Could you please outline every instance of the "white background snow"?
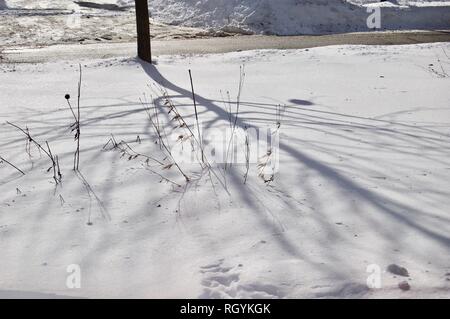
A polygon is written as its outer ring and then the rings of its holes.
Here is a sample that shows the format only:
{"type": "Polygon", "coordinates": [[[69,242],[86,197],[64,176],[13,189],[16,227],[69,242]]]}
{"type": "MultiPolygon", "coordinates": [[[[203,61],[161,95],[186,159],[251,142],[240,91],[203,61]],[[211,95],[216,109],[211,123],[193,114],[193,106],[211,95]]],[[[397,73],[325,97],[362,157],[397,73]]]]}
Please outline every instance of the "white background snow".
{"type": "MultiPolygon", "coordinates": [[[[448,297],[450,264],[449,254],[450,106],[448,44],[387,47],[341,46],[289,51],[254,51],[206,56],[169,56],[158,58],[156,67],[144,66],[132,59],[83,61],[81,176],[71,171],[74,142],[69,126],[73,118],[64,101],[65,92],[76,97],[77,65],[71,62],[30,65],[2,65],[0,76],[0,153],[27,172],[23,178],[8,165],[0,165],[0,238],[1,264],[0,287],[5,297],[17,291],[69,296],[96,297],[261,298],[328,297],[448,297]],[[156,156],[160,152],[139,98],[150,95],[150,85],[156,81],[163,84],[190,124],[194,124],[188,69],[192,69],[198,98],[200,119],[211,128],[222,129],[229,125],[222,93],[229,91],[234,100],[239,79],[239,67],[244,64],[246,69],[239,124],[264,128],[277,126],[277,105],[287,105],[281,124],[280,169],[271,185],[265,185],[252,164],[248,185],[243,184],[243,166],[236,166],[226,175],[228,195],[216,178],[201,174],[197,168],[183,166],[194,180],[185,187],[175,187],[147,169],[143,161],[122,159],[118,152],[101,150],[112,134],[119,140],[124,139],[137,151],[156,156]],[[41,141],[48,140],[55,154],[59,155],[63,172],[63,184],[56,189],[48,172],[48,161],[33,148],[31,160],[26,154],[24,136],[4,121],[28,127],[33,135],[41,141]],[[66,267],[77,263],[82,269],[82,289],[66,288],[66,267]],[[367,289],[367,267],[376,263],[382,270],[382,289],[367,289]],[[384,270],[392,262],[408,268],[410,278],[397,277],[384,270]],[[396,285],[406,279],[413,288],[403,293],[396,285]],[[143,143],[135,142],[138,134],[143,143]]],[[[185,186],[175,169],[151,168],[185,186]]]]}

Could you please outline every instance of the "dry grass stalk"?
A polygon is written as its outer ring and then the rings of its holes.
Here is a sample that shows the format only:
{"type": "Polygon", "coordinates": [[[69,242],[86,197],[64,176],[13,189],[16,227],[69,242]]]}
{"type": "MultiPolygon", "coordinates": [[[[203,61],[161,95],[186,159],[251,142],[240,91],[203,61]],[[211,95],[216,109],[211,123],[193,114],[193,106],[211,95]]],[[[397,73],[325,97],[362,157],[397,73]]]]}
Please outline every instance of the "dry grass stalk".
{"type": "Polygon", "coordinates": [[[46,170],[48,171],[53,170],[53,177],[57,185],[58,184],[60,183],[62,179],[62,175],[59,168],[59,162],[56,156],[55,158],[52,153],[49,145],[47,141],[45,142],[47,147],[47,150],[38,142],[32,137],[28,129],[29,128],[24,129],[15,124],[12,123],[7,121],[6,123],[11,126],[19,130],[26,136],[27,140],[27,147],[29,152],[29,143],[32,143],[41,151],[51,160],[52,166],[46,170]]]}
{"type": "MultiPolygon", "coordinates": [[[[158,138],[160,146],[161,146],[171,160],[173,165],[175,165],[179,171],[183,176],[187,182],[191,181],[190,180],[188,176],[187,176],[178,164],[172,154],[169,148],[164,140],[159,124],[156,123],[154,119],[148,106],[147,107],[141,99],[141,104],[144,106],[147,113],[150,121],[158,138]]],[[[157,110],[155,112],[156,116],[158,116],[157,110]]],[[[155,104],[154,105],[154,109],[157,109],[155,104]]]]}
{"type": "Polygon", "coordinates": [[[245,152],[246,166],[246,170],[244,176],[244,184],[246,184],[248,177],[250,166],[250,143],[249,136],[247,128],[245,132],[246,133],[245,140],[245,152]]]}
{"type": "MultiPolygon", "coordinates": [[[[202,169],[206,169],[216,177],[218,181],[223,187],[228,194],[229,193],[225,184],[222,180],[216,173],[212,167],[203,149],[201,142],[196,137],[191,128],[187,123],[185,119],[178,110],[174,103],[172,101],[166,89],[161,86],[157,86],[160,92],[164,107],[168,108],[167,114],[173,114],[172,121],[177,121],[178,125],[174,129],[180,128],[184,129],[186,133],[183,136],[183,140],[187,140],[191,141],[191,145],[197,145],[201,152],[202,156],[202,160],[199,162],[202,169]]],[[[168,149],[167,145],[164,141],[164,137],[162,133],[164,126],[161,125],[158,119],[159,115],[155,100],[153,100],[154,115],[151,114],[150,109],[146,106],[146,110],[152,125],[161,144],[168,154],[176,166],[180,169],[178,165],[168,149]]],[[[192,151],[195,151],[194,147],[192,151]]],[[[188,183],[191,180],[187,180],[188,183]]]]}
{"type": "Polygon", "coordinates": [[[194,108],[195,112],[196,122],[198,134],[198,140],[201,151],[202,158],[202,162],[205,163],[204,152],[203,148],[203,144],[201,135],[199,123],[197,105],[195,95],[194,87],[193,83],[192,74],[191,70],[189,70],[189,74],[191,86],[193,103],[194,103],[194,108]]]}
{"type": "Polygon", "coordinates": [[[23,171],[13,164],[5,159],[1,156],[0,157],[0,163],[4,162],[15,169],[23,175],[25,175],[25,173],[23,171]]]}
{"type": "Polygon", "coordinates": [[[74,118],[75,122],[70,126],[72,132],[75,131],[75,135],[74,139],[76,142],[76,150],[74,154],[74,163],[73,170],[79,170],[80,152],[80,137],[81,131],[80,118],[81,114],[80,109],[81,87],[82,83],[82,69],[80,63],[79,68],[79,80],[78,84],[77,107],[77,111],[76,114],[70,102],[70,95],[67,93],[65,97],[68,104],[70,110],[74,118]]]}
{"type": "Polygon", "coordinates": [[[121,153],[121,157],[127,157],[128,160],[131,160],[140,158],[144,159],[147,164],[151,161],[155,162],[160,165],[165,165],[164,163],[150,156],[136,152],[128,143],[122,140],[118,143],[115,138],[111,133],[111,137],[103,147],[104,150],[113,150],[117,150],[121,153]],[[106,148],[109,146],[111,147],[108,149],[106,148]]]}
{"type": "MultiPolygon", "coordinates": [[[[230,156],[230,151],[232,146],[235,133],[238,119],[239,118],[240,102],[242,91],[244,85],[245,77],[245,67],[241,65],[240,70],[240,77],[238,91],[236,102],[236,112],[234,116],[234,120],[231,129],[231,134],[226,153],[225,162],[225,170],[227,169],[229,156],[230,156]]],[[[231,116],[231,111],[230,113],[230,118],[231,116]]]]}

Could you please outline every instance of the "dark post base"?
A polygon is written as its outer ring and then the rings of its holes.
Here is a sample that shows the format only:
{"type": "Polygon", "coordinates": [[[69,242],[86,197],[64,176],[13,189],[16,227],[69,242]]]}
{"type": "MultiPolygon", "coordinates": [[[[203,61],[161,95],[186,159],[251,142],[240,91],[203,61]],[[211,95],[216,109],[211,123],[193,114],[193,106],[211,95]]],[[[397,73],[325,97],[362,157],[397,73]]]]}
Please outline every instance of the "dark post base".
{"type": "Polygon", "coordinates": [[[148,0],[135,0],[137,31],[138,57],[143,60],[150,63],[152,58],[151,54],[150,31],[150,27],[148,5],[148,0]]]}

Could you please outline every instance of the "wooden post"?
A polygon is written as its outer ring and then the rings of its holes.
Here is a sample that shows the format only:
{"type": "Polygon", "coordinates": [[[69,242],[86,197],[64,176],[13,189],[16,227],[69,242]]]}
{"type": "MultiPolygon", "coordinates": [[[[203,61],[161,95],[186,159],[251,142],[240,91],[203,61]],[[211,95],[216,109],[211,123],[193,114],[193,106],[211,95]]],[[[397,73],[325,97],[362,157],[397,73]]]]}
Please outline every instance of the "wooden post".
{"type": "Polygon", "coordinates": [[[150,26],[148,6],[148,0],[135,0],[136,19],[137,31],[138,56],[138,57],[147,62],[151,63],[151,54],[150,31],[150,26]]]}

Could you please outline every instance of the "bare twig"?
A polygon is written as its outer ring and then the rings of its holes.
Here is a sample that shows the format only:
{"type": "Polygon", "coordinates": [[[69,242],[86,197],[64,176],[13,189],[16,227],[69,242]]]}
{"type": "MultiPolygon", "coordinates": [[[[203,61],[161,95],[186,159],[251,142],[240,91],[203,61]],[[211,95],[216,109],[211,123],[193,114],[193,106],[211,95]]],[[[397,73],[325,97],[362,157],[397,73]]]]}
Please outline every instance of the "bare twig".
{"type": "Polygon", "coordinates": [[[75,131],[75,135],[74,139],[76,142],[76,150],[74,154],[74,158],[73,167],[74,170],[79,170],[80,150],[80,135],[81,131],[80,126],[80,103],[81,93],[82,75],[82,71],[81,64],[79,64],[79,80],[78,85],[77,108],[76,114],[70,102],[70,95],[66,93],[65,97],[70,110],[74,118],[75,122],[70,125],[71,131],[75,131]]]}
{"type": "MultiPolygon", "coordinates": [[[[174,103],[171,100],[167,92],[164,88],[160,87],[162,95],[165,100],[165,104],[169,109],[169,113],[173,113],[175,115],[174,119],[178,120],[179,127],[185,129],[189,134],[188,138],[192,138],[197,146],[200,148],[203,154],[203,160],[200,164],[203,169],[202,162],[207,168],[212,170],[214,175],[218,178],[219,181],[224,187],[226,189],[225,183],[222,183],[217,175],[213,170],[206,156],[203,151],[202,147],[199,140],[195,136],[195,135],[190,127],[187,123],[184,118],[178,110],[174,103]]],[[[154,104],[154,108],[157,109],[155,102],[154,104]]]]}
{"type": "Polygon", "coordinates": [[[197,128],[198,134],[198,139],[200,148],[201,150],[202,160],[203,164],[205,160],[204,157],[203,144],[200,129],[198,115],[197,106],[195,96],[195,94],[193,82],[191,70],[189,68],[189,73],[190,81],[191,85],[192,95],[194,106],[196,121],[197,128]]]}
{"type": "Polygon", "coordinates": [[[60,182],[62,179],[62,174],[60,169],[59,158],[58,156],[55,156],[56,165],[57,171],[57,175],[60,182]]]}
{"type": "Polygon", "coordinates": [[[448,60],[449,59],[450,61],[450,58],[445,49],[443,47],[442,49],[444,53],[448,60]]]}
{"type": "MultiPolygon", "coordinates": [[[[178,110],[177,108],[170,98],[169,94],[165,88],[161,86],[157,86],[161,93],[162,99],[164,99],[164,106],[168,108],[168,114],[172,113],[174,116],[172,120],[176,120],[179,124],[178,127],[183,129],[187,131],[187,139],[191,140],[191,144],[196,144],[202,152],[203,158],[202,162],[199,161],[202,169],[207,169],[216,177],[218,181],[223,187],[226,192],[230,195],[225,183],[217,174],[212,167],[205,153],[204,155],[202,146],[200,142],[196,137],[192,130],[178,110]]],[[[163,139],[161,132],[161,130],[164,130],[164,125],[158,126],[155,122],[149,108],[145,107],[146,110],[156,134],[162,146],[167,152],[176,166],[180,169],[163,139]]],[[[155,111],[155,116],[158,117],[158,113],[156,103],[154,98],[153,103],[155,111]]],[[[188,182],[191,180],[187,180],[188,182]]]]}
{"type": "Polygon", "coordinates": [[[173,181],[157,172],[147,167],[145,167],[145,169],[150,171],[152,173],[158,176],[163,180],[165,180],[165,181],[170,183],[178,187],[182,187],[181,185],[173,181]]]}
{"type": "Polygon", "coordinates": [[[158,160],[153,157],[143,154],[136,152],[133,148],[132,150],[131,146],[126,142],[122,140],[118,144],[114,136],[111,133],[111,137],[108,141],[103,147],[104,150],[106,150],[107,146],[111,144],[111,146],[110,150],[119,150],[122,155],[122,157],[127,156],[128,160],[130,160],[140,158],[144,158],[147,164],[148,164],[151,159],[153,161],[160,165],[165,165],[164,163],[158,160]]]}
{"type": "Polygon", "coordinates": [[[160,144],[171,159],[173,163],[177,168],[179,171],[183,176],[188,183],[190,180],[189,178],[184,172],[178,164],[174,158],[170,150],[164,141],[164,140],[159,127],[154,121],[149,109],[143,102],[144,101],[140,100],[141,103],[144,107],[148,115],[150,121],[158,137],[160,144]]]}
{"type": "Polygon", "coordinates": [[[60,204],[62,207],[65,203],[65,201],[62,195],[60,193],[59,197],[60,201],[60,204]]]}
{"type": "MultiPolygon", "coordinates": [[[[91,186],[80,171],[75,171],[76,176],[80,179],[81,182],[84,186],[91,201],[93,196],[94,200],[95,199],[100,209],[101,214],[104,219],[109,220],[111,219],[107,210],[102,201],[97,195],[91,186]]],[[[87,222],[88,225],[92,225],[90,213],[89,212],[88,224],[87,222]]]]}
{"type": "Polygon", "coordinates": [[[4,162],[6,163],[18,171],[22,174],[25,175],[25,173],[23,171],[13,164],[5,159],[1,156],[0,157],[0,162],[4,162]]]}
{"type": "Polygon", "coordinates": [[[276,122],[277,130],[280,129],[284,115],[286,111],[286,105],[281,106],[279,103],[276,108],[276,122]]]}
{"type": "Polygon", "coordinates": [[[78,90],[77,111],[77,124],[78,122],[77,129],[77,148],[76,157],[77,161],[76,165],[76,169],[79,170],[80,152],[80,132],[81,134],[80,125],[80,101],[81,95],[82,75],[82,71],[81,64],[79,64],[79,77],[78,90]]]}
{"type": "Polygon", "coordinates": [[[28,128],[25,130],[18,126],[12,123],[7,121],[6,123],[9,125],[10,125],[21,131],[27,138],[27,143],[30,142],[34,143],[38,148],[39,150],[44,152],[49,158],[53,160],[50,154],[34,139],[29,132],[28,128]]]}
{"type": "Polygon", "coordinates": [[[232,144],[236,128],[239,115],[240,104],[240,100],[244,83],[245,77],[245,70],[244,66],[240,66],[240,78],[237,97],[236,104],[236,112],[234,118],[234,122],[233,122],[231,134],[226,153],[225,164],[225,170],[227,169],[228,163],[229,154],[232,144]]]}
{"type": "Polygon", "coordinates": [[[49,168],[53,170],[53,177],[55,181],[56,184],[59,184],[61,181],[61,175],[59,171],[59,165],[57,155],[55,158],[52,153],[49,145],[47,141],[46,140],[46,145],[49,153],[52,160],[52,166],[53,167],[49,168]]]}
{"type": "Polygon", "coordinates": [[[250,144],[248,131],[246,129],[245,144],[245,149],[246,167],[246,171],[244,175],[244,184],[246,184],[249,172],[250,164],[250,144]]]}
{"type": "Polygon", "coordinates": [[[47,141],[45,143],[47,147],[47,149],[46,149],[38,142],[32,137],[28,129],[29,128],[23,129],[17,125],[7,121],[7,124],[12,126],[19,130],[25,135],[27,139],[27,143],[32,143],[36,145],[39,150],[44,152],[51,161],[52,165],[47,171],[49,171],[53,169],[53,177],[57,185],[61,182],[62,176],[60,172],[58,159],[54,157],[52,153],[49,145],[47,141]]]}

